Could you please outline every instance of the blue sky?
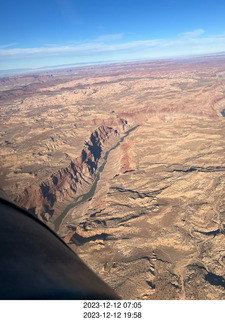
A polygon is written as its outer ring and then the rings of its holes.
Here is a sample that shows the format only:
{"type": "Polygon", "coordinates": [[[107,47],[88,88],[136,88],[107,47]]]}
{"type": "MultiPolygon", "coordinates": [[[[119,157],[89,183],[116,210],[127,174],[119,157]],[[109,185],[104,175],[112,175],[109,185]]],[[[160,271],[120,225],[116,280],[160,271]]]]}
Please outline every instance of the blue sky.
{"type": "Polygon", "coordinates": [[[144,59],[162,58],[220,52],[225,51],[225,0],[129,0],[17,0],[0,0],[0,70],[23,68],[36,68],[46,66],[104,61],[122,61],[144,59]]]}

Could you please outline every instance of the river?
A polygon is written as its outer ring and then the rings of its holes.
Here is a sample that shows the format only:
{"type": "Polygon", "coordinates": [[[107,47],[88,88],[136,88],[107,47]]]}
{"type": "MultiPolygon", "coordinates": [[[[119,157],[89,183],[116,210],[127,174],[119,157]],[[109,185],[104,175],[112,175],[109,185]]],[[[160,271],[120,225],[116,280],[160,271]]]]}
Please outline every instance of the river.
{"type": "Polygon", "coordinates": [[[54,228],[55,232],[59,232],[58,231],[63,219],[64,219],[68,212],[68,211],[77,206],[83,202],[91,199],[95,193],[98,181],[100,179],[100,175],[102,171],[103,171],[108,159],[110,152],[118,147],[130,133],[131,132],[135,130],[138,126],[138,125],[134,127],[125,132],[125,133],[122,138],[118,141],[118,143],[105,153],[104,157],[103,158],[103,162],[99,168],[99,169],[94,182],[92,186],[88,192],[81,195],[75,198],[73,202],[69,204],[61,214],[55,219],[54,224],[54,228]]]}

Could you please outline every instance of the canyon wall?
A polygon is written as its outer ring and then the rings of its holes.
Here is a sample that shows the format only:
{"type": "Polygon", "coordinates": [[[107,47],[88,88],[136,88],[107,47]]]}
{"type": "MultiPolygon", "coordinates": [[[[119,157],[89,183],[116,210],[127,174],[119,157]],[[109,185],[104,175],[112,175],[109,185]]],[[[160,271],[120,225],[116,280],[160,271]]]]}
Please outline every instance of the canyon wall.
{"type": "Polygon", "coordinates": [[[42,219],[47,220],[54,215],[54,219],[57,214],[57,205],[62,210],[63,206],[59,205],[71,201],[76,196],[90,187],[95,178],[101,158],[109,147],[118,140],[119,134],[118,130],[111,127],[99,126],[91,135],[89,141],[86,141],[84,146],[79,157],[70,162],[69,166],[64,168],[60,169],[44,181],[41,182],[39,186],[35,187],[31,185],[15,198],[15,202],[22,207],[33,213],[42,219]]]}
{"type": "Polygon", "coordinates": [[[36,215],[56,231],[85,262],[124,299],[225,299],[225,243],[224,239],[225,229],[224,200],[225,189],[224,144],[225,76],[225,55],[207,57],[122,64],[43,72],[35,75],[0,79],[0,115],[2,120],[0,130],[0,187],[10,198],[36,215]]]}

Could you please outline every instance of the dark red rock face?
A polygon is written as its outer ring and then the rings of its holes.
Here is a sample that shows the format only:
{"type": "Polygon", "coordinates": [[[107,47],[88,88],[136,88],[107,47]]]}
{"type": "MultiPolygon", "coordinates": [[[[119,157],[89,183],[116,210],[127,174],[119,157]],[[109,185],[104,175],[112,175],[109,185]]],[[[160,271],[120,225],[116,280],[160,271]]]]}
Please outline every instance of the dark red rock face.
{"type": "Polygon", "coordinates": [[[68,167],[59,170],[44,181],[37,187],[30,186],[15,198],[15,202],[22,207],[42,218],[42,213],[48,213],[51,217],[54,213],[54,209],[55,205],[61,202],[71,200],[75,197],[82,187],[88,189],[95,178],[99,160],[104,152],[104,143],[111,138],[116,139],[118,132],[110,127],[101,126],[91,134],[89,141],[85,143],[85,146],[81,153],[81,156],[72,161],[71,162],[68,167]]]}

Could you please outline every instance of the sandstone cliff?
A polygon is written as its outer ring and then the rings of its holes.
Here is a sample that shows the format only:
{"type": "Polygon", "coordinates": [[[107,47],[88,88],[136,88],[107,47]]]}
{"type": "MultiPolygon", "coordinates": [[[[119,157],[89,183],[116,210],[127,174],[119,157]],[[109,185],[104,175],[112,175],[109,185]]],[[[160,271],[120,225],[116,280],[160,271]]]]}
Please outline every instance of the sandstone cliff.
{"type": "Polygon", "coordinates": [[[119,135],[118,130],[108,127],[101,126],[91,134],[89,141],[85,142],[85,145],[81,152],[81,156],[70,162],[68,167],[60,169],[44,181],[41,182],[39,186],[35,187],[31,185],[15,198],[15,202],[29,211],[39,216],[40,219],[48,220],[53,214],[57,215],[54,209],[58,206],[61,210],[64,207],[59,204],[66,203],[69,199],[71,202],[73,198],[83,191],[89,189],[95,178],[99,162],[106,149],[108,143],[108,147],[117,141],[119,135]]]}

